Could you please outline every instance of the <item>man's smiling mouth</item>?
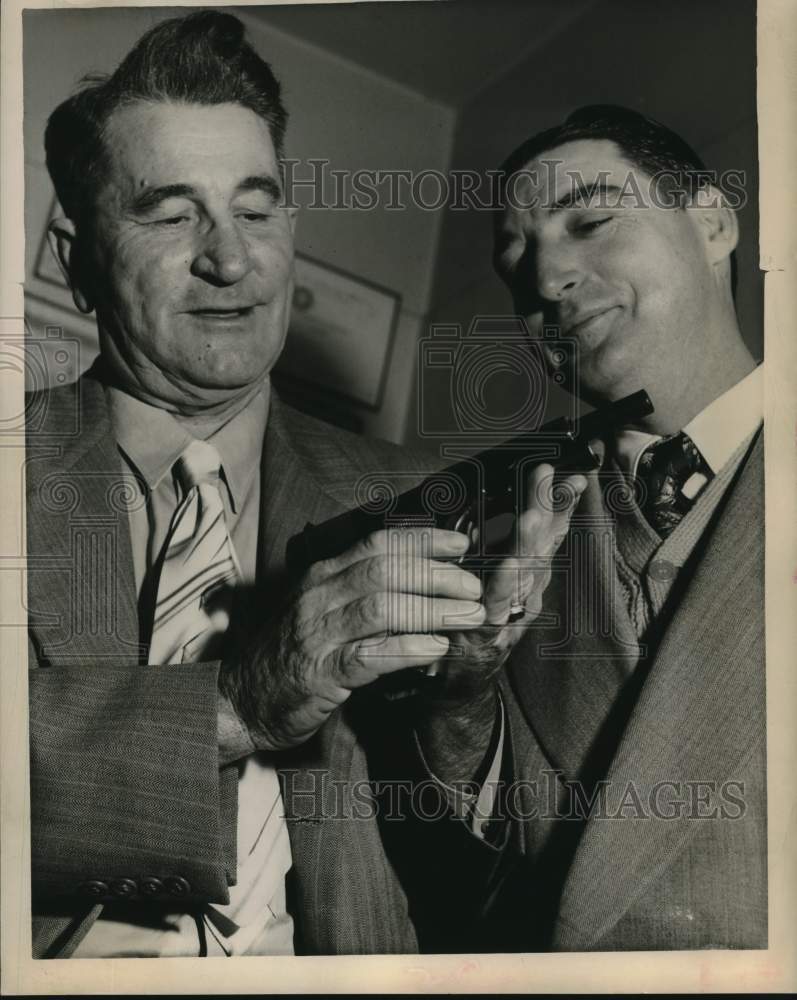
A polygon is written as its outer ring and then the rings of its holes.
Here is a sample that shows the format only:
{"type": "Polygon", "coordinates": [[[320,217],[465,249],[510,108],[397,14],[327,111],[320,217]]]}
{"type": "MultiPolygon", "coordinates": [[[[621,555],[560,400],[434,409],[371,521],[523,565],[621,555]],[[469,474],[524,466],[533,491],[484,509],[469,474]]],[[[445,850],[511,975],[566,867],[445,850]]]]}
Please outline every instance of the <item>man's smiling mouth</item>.
{"type": "Polygon", "coordinates": [[[187,310],[188,314],[199,318],[219,320],[244,318],[251,315],[256,307],[254,304],[246,306],[223,308],[206,308],[187,310]]]}
{"type": "Polygon", "coordinates": [[[619,308],[616,305],[582,313],[581,315],[576,315],[570,323],[565,328],[564,332],[565,336],[577,336],[590,330],[593,326],[597,326],[602,320],[619,308]]]}

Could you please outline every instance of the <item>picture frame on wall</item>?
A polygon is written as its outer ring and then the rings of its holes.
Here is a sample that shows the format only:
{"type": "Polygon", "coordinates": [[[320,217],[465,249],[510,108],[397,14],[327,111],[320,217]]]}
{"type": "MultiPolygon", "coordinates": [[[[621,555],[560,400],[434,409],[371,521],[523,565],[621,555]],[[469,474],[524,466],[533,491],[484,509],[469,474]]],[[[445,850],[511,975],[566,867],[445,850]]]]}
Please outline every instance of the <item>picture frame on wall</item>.
{"type": "Polygon", "coordinates": [[[298,252],[295,256],[296,277],[290,326],[286,346],[275,370],[276,374],[291,383],[305,385],[324,395],[373,411],[381,407],[402,298],[395,291],[298,252]]]}

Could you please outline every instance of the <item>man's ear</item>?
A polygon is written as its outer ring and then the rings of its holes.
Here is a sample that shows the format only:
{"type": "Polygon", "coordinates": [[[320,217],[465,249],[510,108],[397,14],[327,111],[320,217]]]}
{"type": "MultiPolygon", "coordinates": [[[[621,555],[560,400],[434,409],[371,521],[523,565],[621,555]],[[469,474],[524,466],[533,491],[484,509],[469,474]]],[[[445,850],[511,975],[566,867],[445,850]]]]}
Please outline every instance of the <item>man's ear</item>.
{"type": "Polygon", "coordinates": [[[78,239],[75,224],[70,218],[60,217],[52,220],[48,227],[48,240],[51,251],[71,291],[76,306],[82,313],[90,313],[94,306],[83,279],[80,264],[80,254],[77,244],[78,239]]]}
{"type": "Polygon", "coordinates": [[[709,185],[701,188],[693,199],[690,209],[695,218],[704,241],[710,263],[717,264],[729,258],[738,244],[739,230],[736,213],[728,206],[722,193],[713,186],[709,185]]]}

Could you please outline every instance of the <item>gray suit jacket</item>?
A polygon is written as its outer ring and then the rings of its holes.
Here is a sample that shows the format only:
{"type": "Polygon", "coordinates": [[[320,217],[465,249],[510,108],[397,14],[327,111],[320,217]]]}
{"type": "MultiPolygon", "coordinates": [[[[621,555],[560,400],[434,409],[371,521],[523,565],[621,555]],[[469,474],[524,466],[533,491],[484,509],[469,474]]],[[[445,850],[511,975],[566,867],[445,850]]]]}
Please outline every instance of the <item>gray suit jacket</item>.
{"type": "Polygon", "coordinates": [[[761,434],[676,586],[657,630],[645,637],[649,654],[632,670],[625,653],[635,638],[610,551],[596,537],[604,513],[597,475],[593,475],[578,512],[583,526],[571,532],[545,598],[543,614],[512,656],[506,688],[517,776],[525,782],[514,798],[520,821],[521,858],[508,882],[501,935],[506,946],[522,950],[591,950],[767,947],[764,613],[763,441],[761,434]],[[562,798],[564,781],[581,781],[587,797],[599,787],[607,802],[585,821],[562,798]],[[592,622],[572,612],[591,608],[592,622]],[[552,802],[559,790],[559,819],[552,802]]]}
{"type": "MultiPolygon", "coordinates": [[[[146,665],[146,637],[140,634],[128,524],[129,478],[122,473],[100,385],[90,373],[76,384],[31,398],[28,408],[27,503],[29,574],[32,862],[35,956],[68,957],[108,901],[136,905],[144,897],[146,880],[158,879],[158,901],[189,908],[205,901],[225,903],[235,870],[236,767],[218,768],[216,741],[217,663],[197,663],[165,669],[146,665]]],[[[368,767],[359,741],[342,710],[305,746],[284,757],[284,795],[294,861],[292,897],[301,951],[313,953],[412,952],[418,948],[405,895],[384,852],[375,819],[335,819],[333,789],[368,779],[368,767]],[[315,795],[307,794],[316,771],[315,795]]],[[[289,409],[273,397],[262,468],[262,524],[257,587],[264,601],[285,591],[285,542],[309,520],[319,522],[353,505],[353,485],[362,474],[376,470],[397,472],[401,483],[416,482],[423,468],[402,450],[336,430],[289,409]]]]}

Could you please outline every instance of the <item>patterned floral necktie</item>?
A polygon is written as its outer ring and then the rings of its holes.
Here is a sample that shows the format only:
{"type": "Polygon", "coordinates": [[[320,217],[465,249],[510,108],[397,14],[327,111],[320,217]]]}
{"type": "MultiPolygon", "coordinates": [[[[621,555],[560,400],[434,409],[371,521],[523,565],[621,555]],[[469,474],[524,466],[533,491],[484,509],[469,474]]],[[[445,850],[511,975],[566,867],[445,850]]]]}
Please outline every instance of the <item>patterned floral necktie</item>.
{"type": "Polygon", "coordinates": [[[229,623],[231,587],[238,575],[232,544],[226,524],[219,484],[220,459],[216,449],[205,441],[194,440],[185,450],[175,464],[174,470],[183,490],[183,498],[173,517],[159,578],[149,658],[149,664],[166,664],[213,658],[213,640],[222,637],[229,623]]]}
{"type": "Polygon", "coordinates": [[[691,438],[683,432],[664,438],[646,448],[639,460],[637,475],[646,488],[640,507],[647,520],[660,536],[665,538],[672,532],[692,506],[697,496],[712,477],[713,473],[691,438]]]}

